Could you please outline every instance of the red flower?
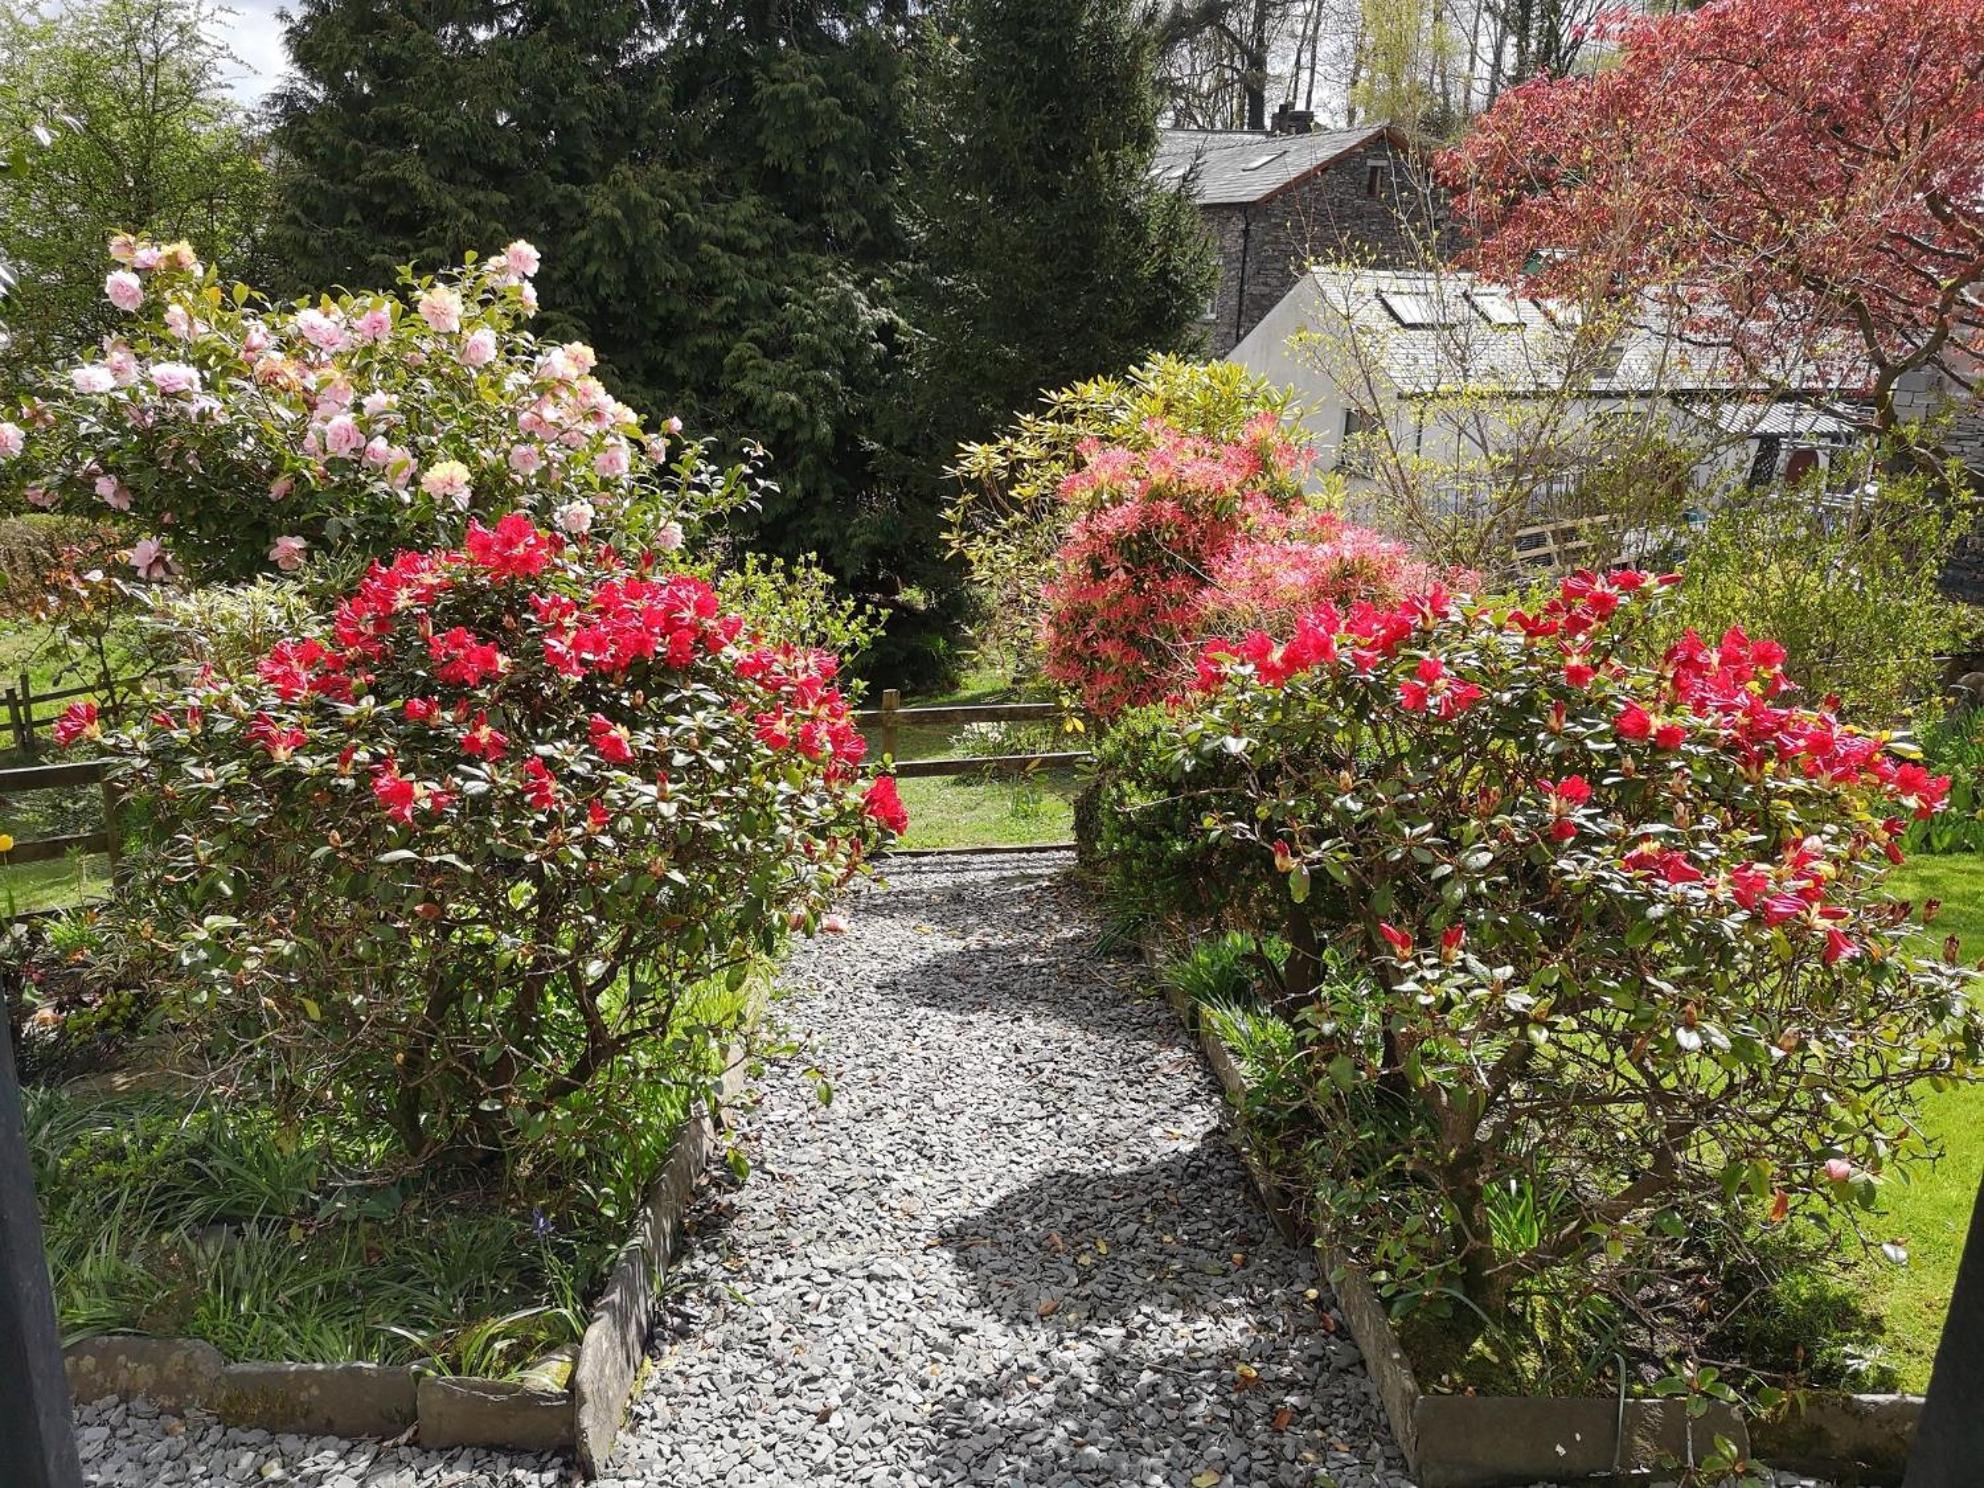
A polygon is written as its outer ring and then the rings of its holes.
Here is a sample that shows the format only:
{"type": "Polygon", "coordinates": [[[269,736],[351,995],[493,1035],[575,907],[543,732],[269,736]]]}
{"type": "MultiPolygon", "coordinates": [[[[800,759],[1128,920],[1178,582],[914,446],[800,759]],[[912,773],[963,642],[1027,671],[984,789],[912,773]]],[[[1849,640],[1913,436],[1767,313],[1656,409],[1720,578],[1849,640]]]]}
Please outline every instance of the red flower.
{"type": "Polygon", "coordinates": [[[1655,730],[1653,737],[1656,747],[1663,750],[1674,750],[1680,748],[1685,739],[1685,731],[1679,723],[1666,722],[1659,725],[1655,730]]]}
{"type": "Polygon", "coordinates": [[[428,643],[431,660],[436,663],[435,674],[440,681],[458,686],[475,687],[488,678],[500,675],[509,663],[497,646],[480,641],[464,627],[455,627],[444,633],[431,636],[428,643]]]}
{"type": "Polygon", "coordinates": [[[1627,702],[1614,720],[1614,730],[1621,738],[1642,742],[1651,735],[1653,727],[1651,717],[1642,706],[1635,702],[1627,702]]]}
{"type": "Polygon", "coordinates": [[[908,814],[900,799],[895,778],[882,775],[874,781],[864,796],[863,807],[866,814],[880,823],[898,837],[907,831],[908,814]]]}
{"type": "Polygon", "coordinates": [[[1580,652],[1568,658],[1564,664],[1563,675],[1566,682],[1570,686],[1581,689],[1589,687],[1595,678],[1595,669],[1580,652]]]}
{"type": "Polygon", "coordinates": [[[589,721],[590,738],[593,748],[609,763],[628,763],[635,757],[629,732],[624,726],[613,724],[602,715],[595,713],[589,721]]]}
{"type": "Polygon", "coordinates": [[[53,735],[56,742],[61,748],[67,748],[80,739],[94,740],[101,736],[98,706],[92,701],[80,701],[71,704],[54,724],[53,735]]]}
{"type": "Polygon", "coordinates": [[[499,580],[516,577],[532,577],[541,572],[553,556],[556,540],[536,527],[526,514],[512,512],[502,517],[493,531],[485,528],[476,520],[471,518],[463,546],[469,560],[488,570],[493,578],[499,580]]]}
{"type": "Polygon", "coordinates": [[[604,831],[610,823],[610,813],[602,801],[596,798],[588,802],[587,809],[588,822],[593,831],[604,831]]]}
{"type": "Polygon", "coordinates": [[[389,759],[375,768],[372,787],[375,797],[391,819],[404,824],[411,824],[416,799],[415,783],[401,776],[394,761],[389,759]]]}
{"type": "Polygon", "coordinates": [[[403,714],[410,722],[427,722],[434,718],[438,709],[438,704],[433,698],[413,697],[405,700],[403,704],[403,714]]]}
{"type": "Polygon", "coordinates": [[[523,769],[526,799],[535,810],[544,811],[554,808],[558,803],[558,789],[556,777],[539,757],[532,756],[525,763],[523,769]]]}
{"type": "Polygon", "coordinates": [[[272,759],[280,762],[288,759],[307,741],[306,731],[298,726],[280,727],[267,712],[258,712],[245,733],[248,738],[262,744],[272,759]]]}
{"type": "Polygon", "coordinates": [[[463,735],[461,742],[464,753],[493,762],[502,758],[507,751],[509,741],[508,736],[489,725],[486,712],[478,711],[471,726],[463,735]]]}
{"type": "Polygon", "coordinates": [[[1412,954],[1414,941],[1411,935],[1387,922],[1380,922],[1378,928],[1381,935],[1392,948],[1396,957],[1402,959],[1412,954]]]}
{"type": "Polygon", "coordinates": [[[1851,959],[1860,955],[1860,947],[1838,929],[1829,927],[1826,932],[1826,945],[1822,955],[1823,964],[1831,966],[1842,960],[1851,959]]]}
{"type": "Polygon", "coordinates": [[[1440,942],[1442,961],[1451,961],[1457,957],[1465,942],[1466,932],[1464,925],[1456,923],[1445,928],[1442,933],[1440,942]]]}
{"type": "Polygon", "coordinates": [[[1288,843],[1284,840],[1277,840],[1273,846],[1275,870],[1280,873],[1287,873],[1293,870],[1296,860],[1288,843]]]}

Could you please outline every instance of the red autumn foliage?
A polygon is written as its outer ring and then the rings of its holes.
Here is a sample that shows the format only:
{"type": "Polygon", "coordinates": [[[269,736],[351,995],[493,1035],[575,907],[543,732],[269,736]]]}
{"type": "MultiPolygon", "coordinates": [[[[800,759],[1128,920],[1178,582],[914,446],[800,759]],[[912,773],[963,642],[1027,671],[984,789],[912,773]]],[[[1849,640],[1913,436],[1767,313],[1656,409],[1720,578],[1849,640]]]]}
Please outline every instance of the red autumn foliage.
{"type": "Polygon", "coordinates": [[[1503,94],[1461,145],[1438,161],[1460,219],[1478,241],[1469,258],[1484,273],[1572,299],[1662,285],[1685,285],[1698,322],[1718,327],[1745,361],[1781,365],[1786,352],[1844,345],[1868,360],[1877,425],[1891,425],[1896,380],[1928,364],[1968,378],[1984,351],[1984,0],[1721,0],[1696,12],[1621,19],[1616,63],[1586,77],[1537,80],[1503,94]]]}

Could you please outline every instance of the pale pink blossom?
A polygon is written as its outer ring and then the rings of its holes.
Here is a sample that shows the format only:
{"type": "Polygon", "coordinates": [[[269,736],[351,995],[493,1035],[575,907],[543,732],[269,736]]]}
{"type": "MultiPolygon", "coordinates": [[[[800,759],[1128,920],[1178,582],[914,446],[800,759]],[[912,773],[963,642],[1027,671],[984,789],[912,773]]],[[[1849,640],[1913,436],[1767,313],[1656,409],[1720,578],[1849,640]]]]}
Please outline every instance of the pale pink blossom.
{"type": "Polygon", "coordinates": [[[520,287],[519,297],[521,305],[526,315],[534,315],[539,307],[539,298],[534,284],[526,282],[520,287]]]}
{"type": "Polygon", "coordinates": [[[543,466],[543,454],[539,447],[533,444],[519,443],[512,447],[508,456],[508,462],[512,470],[527,477],[536,473],[543,466]]]}
{"type": "Polygon", "coordinates": [[[845,916],[836,912],[825,915],[821,921],[821,929],[825,932],[831,934],[845,934],[850,927],[845,916]]]}
{"type": "Polygon", "coordinates": [[[162,580],[171,573],[171,558],[162,544],[155,538],[143,538],[135,544],[130,555],[130,565],[141,578],[153,581],[162,580]]]}
{"type": "Polygon", "coordinates": [[[470,473],[462,461],[444,460],[429,468],[421,477],[421,487],[428,495],[453,500],[458,507],[465,509],[471,494],[470,473]]]}
{"type": "Polygon", "coordinates": [[[98,497],[114,510],[127,512],[132,505],[130,492],[116,476],[105,474],[97,477],[94,483],[94,489],[98,497]]]}
{"type": "Polygon", "coordinates": [[[535,275],[540,266],[540,255],[537,249],[526,240],[519,239],[512,242],[504,251],[504,258],[510,272],[520,278],[527,279],[535,275]]]}
{"type": "Polygon", "coordinates": [[[375,342],[387,335],[391,328],[391,313],[384,307],[374,306],[361,313],[354,323],[354,330],[361,341],[368,343],[375,342]]]}
{"type": "Polygon", "coordinates": [[[594,457],[593,467],[598,475],[608,478],[624,477],[630,469],[630,457],[628,447],[622,440],[612,440],[594,457]]]}
{"type": "Polygon", "coordinates": [[[586,535],[590,530],[595,517],[595,510],[589,502],[578,500],[560,507],[555,514],[556,525],[566,534],[577,537],[586,535]]]}
{"type": "Polygon", "coordinates": [[[285,475],[272,482],[268,491],[269,499],[278,501],[288,497],[294,486],[294,476],[285,475]]]}
{"type": "Polygon", "coordinates": [[[679,435],[683,428],[683,422],[678,416],[671,416],[663,421],[662,428],[668,435],[679,435]]]}
{"type": "Polygon", "coordinates": [[[309,545],[303,537],[291,534],[278,536],[268,553],[269,559],[285,572],[293,572],[302,565],[305,553],[309,545]]]}
{"type": "Polygon", "coordinates": [[[347,343],[347,331],[341,320],[334,315],[312,308],[299,312],[295,318],[295,327],[304,340],[321,350],[332,352],[342,349],[347,343]]]}
{"type": "Polygon", "coordinates": [[[461,353],[463,363],[472,368],[482,368],[495,359],[497,351],[497,342],[494,330],[486,326],[476,329],[464,342],[461,353]]]}
{"type": "Polygon", "coordinates": [[[671,520],[660,527],[654,537],[654,546],[660,551],[677,551],[683,546],[685,536],[683,527],[679,522],[671,520]]]}
{"type": "Polygon", "coordinates": [[[167,331],[179,340],[191,341],[202,328],[183,304],[174,303],[168,306],[163,316],[167,331]]]}
{"type": "Polygon", "coordinates": [[[149,374],[154,385],[161,393],[169,395],[196,392],[201,388],[201,374],[190,365],[171,362],[161,362],[153,365],[149,374]]]}
{"type": "Polygon", "coordinates": [[[87,394],[103,393],[111,390],[115,385],[115,378],[110,369],[101,363],[85,363],[71,369],[70,381],[77,392],[87,394]]]}
{"type": "Polygon", "coordinates": [[[120,343],[110,346],[106,351],[104,365],[108,368],[117,386],[127,387],[136,382],[139,374],[139,362],[134,352],[127,346],[120,343]]]}
{"type": "Polygon", "coordinates": [[[270,336],[266,327],[258,321],[250,324],[244,334],[242,342],[242,350],[245,356],[252,358],[266,350],[270,343],[270,336]]]}
{"type": "Polygon", "coordinates": [[[26,488],[23,494],[29,505],[43,510],[52,509],[57,503],[58,499],[55,493],[40,485],[34,485],[26,488]]]}
{"type": "Polygon", "coordinates": [[[347,414],[339,414],[326,423],[323,434],[323,441],[326,453],[332,457],[343,458],[349,457],[365,446],[365,436],[356,421],[347,414]]]}
{"type": "Polygon", "coordinates": [[[138,241],[129,233],[119,233],[112,236],[107,247],[108,255],[117,263],[132,264],[138,241]]]}
{"type": "Polygon", "coordinates": [[[1827,1160],[1824,1166],[1825,1174],[1828,1180],[1834,1183],[1845,1183],[1851,1178],[1853,1171],[1851,1163],[1846,1158],[1837,1157],[1827,1160]]]}
{"type": "Polygon", "coordinates": [[[395,449],[383,435],[375,435],[366,445],[363,457],[366,463],[382,467],[391,463],[396,453],[395,449]]]}
{"type": "Polygon", "coordinates": [[[443,285],[434,285],[421,294],[417,307],[419,314],[432,330],[438,333],[452,334],[459,330],[462,310],[462,303],[459,295],[450,287],[443,285]]]}
{"type": "Polygon", "coordinates": [[[362,402],[362,409],[368,417],[377,418],[395,409],[398,402],[397,396],[389,393],[375,391],[366,395],[362,402]]]}
{"type": "Polygon", "coordinates": [[[126,312],[136,311],[144,300],[143,286],[137,275],[127,270],[119,270],[108,274],[104,282],[105,295],[115,307],[126,312]]]}
{"type": "Polygon", "coordinates": [[[147,243],[140,243],[133,248],[130,260],[132,266],[140,270],[148,270],[155,269],[163,259],[163,252],[158,246],[147,243]]]}
{"type": "Polygon", "coordinates": [[[171,267],[196,275],[202,273],[202,267],[194,249],[187,240],[177,240],[161,249],[161,262],[171,267]]]}
{"type": "Polygon", "coordinates": [[[583,376],[593,371],[597,363],[597,353],[588,343],[573,341],[564,344],[562,349],[579,375],[583,376]]]}
{"type": "Polygon", "coordinates": [[[0,422],[0,459],[10,459],[21,454],[25,446],[25,433],[17,424],[10,422],[0,422]]]}

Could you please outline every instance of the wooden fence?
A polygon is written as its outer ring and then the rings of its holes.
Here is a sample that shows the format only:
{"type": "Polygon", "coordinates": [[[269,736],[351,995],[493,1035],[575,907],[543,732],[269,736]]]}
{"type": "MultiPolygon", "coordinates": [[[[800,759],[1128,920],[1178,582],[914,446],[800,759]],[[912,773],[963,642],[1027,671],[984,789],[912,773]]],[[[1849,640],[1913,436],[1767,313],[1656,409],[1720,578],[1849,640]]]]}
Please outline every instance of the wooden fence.
{"type": "MultiPolygon", "coordinates": [[[[1053,722],[1067,717],[1066,710],[1054,703],[1022,703],[901,707],[899,690],[884,690],[881,708],[858,710],[852,715],[857,724],[880,732],[881,754],[893,759],[898,753],[900,729],[905,726],[956,726],[984,722],[1053,722]]],[[[1070,767],[1090,759],[1087,749],[984,756],[945,756],[913,760],[896,760],[893,775],[902,779],[984,774],[1023,775],[1034,771],[1070,767]]],[[[1035,844],[982,845],[975,847],[894,849],[894,856],[930,856],[1065,851],[1073,842],[1054,842],[1035,844]]]]}
{"type": "Polygon", "coordinates": [[[6,851],[0,853],[0,867],[18,866],[65,858],[72,854],[106,854],[114,877],[120,854],[116,790],[101,760],[86,760],[59,764],[0,769],[0,801],[31,792],[94,786],[101,792],[103,823],[97,831],[12,842],[6,851]]]}
{"type": "MultiPolygon", "coordinates": [[[[12,683],[0,684],[0,721],[4,721],[4,734],[0,734],[0,749],[10,747],[27,759],[39,755],[40,731],[51,728],[66,710],[66,706],[75,700],[99,698],[106,692],[132,702],[145,676],[113,679],[107,684],[95,684],[36,693],[30,676],[23,673],[12,683]],[[45,713],[37,711],[45,705],[59,705],[45,713]]],[[[118,723],[123,704],[104,704],[106,720],[118,723]]]]}

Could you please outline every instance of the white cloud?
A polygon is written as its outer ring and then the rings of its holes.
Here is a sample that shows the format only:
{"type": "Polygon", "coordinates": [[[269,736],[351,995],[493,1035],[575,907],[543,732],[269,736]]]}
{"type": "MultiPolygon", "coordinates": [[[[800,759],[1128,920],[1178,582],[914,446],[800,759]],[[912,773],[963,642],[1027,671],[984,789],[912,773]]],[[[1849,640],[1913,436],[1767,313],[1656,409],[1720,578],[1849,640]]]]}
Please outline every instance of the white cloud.
{"type": "Polygon", "coordinates": [[[211,27],[216,39],[225,45],[237,60],[228,77],[229,88],[242,104],[254,107],[280,79],[288,65],[284,44],[282,23],[276,14],[285,0],[228,0],[228,9],[216,15],[211,27]]]}

